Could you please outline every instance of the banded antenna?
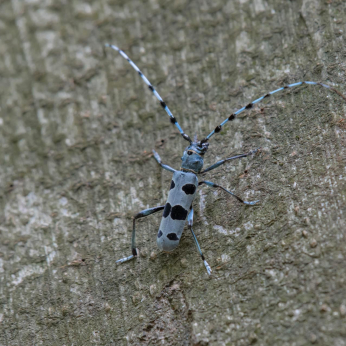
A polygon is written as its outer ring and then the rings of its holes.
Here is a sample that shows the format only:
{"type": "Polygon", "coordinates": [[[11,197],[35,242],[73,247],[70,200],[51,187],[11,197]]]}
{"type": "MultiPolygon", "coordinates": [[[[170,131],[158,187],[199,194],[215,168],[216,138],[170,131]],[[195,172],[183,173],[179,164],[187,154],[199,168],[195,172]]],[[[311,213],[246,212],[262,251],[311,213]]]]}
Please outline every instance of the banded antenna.
{"type": "Polygon", "coordinates": [[[170,118],[171,123],[173,123],[177,128],[182,136],[185,140],[189,141],[191,145],[192,141],[188,135],[184,133],[184,132],[174,116],[173,115],[167,105],[153,86],[140,70],[128,56],[120,49],[116,46],[115,45],[105,44],[106,47],[109,47],[115,50],[120,53],[121,56],[127,60],[130,64],[137,72],[141,77],[155,96],[159,101],[162,107],[166,112],[170,118]]]}
{"type": "Polygon", "coordinates": [[[251,102],[247,105],[241,108],[232,114],[219,125],[207,136],[203,139],[202,138],[201,143],[205,143],[216,133],[220,132],[223,126],[229,121],[231,121],[235,119],[237,115],[238,115],[244,111],[250,109],[257,103],[258,103],[264,99],[269,97],[274,94],[280,91],[298,86],[305,85],[303,84],[312,85],[319,85],[323,87],[331,90],[340,96],[346,101],[346,97],[340,92],[334,88],[328,85],[318,82],[306,81],[302,81],[304,82],[299,82],[291,84],[289,84],[285,86],[270,92],[259,98],[251,102]]]}

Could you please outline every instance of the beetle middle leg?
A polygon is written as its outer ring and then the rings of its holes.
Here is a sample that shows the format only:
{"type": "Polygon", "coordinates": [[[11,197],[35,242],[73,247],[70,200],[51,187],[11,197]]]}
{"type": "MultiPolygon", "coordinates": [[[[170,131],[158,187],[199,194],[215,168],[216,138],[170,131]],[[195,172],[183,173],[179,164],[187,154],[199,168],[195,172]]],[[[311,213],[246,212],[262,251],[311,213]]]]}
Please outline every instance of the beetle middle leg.
{"type": "Polygon", "coordinates": [[[237,199],[242,203],[248,205],[253,205],[259,202],[259,200],[251,202],[248,202],[243,200],[239,197],[234,194],[230,191],[226,189],[219,185],[209,181],[203,181],[199,182],[199,185],[204,184],[205,184],[210,187],[217,188],[219,188],[228,193],[237,199]]]}
{"type": "Polygon", "coordinates": [[[146,209],[140,212],[133,217],[133,222],[132,241],[131,247],[132,251],[132,255],[118,260],[117,259],[116,263],[121,263],[125,262],[134,258],[138,255],[137,252],[135,242],[135,234],[136,236],[135,223],[136,219],[142,218],[157,212],[164,209],[165,206],[157,206],[159,207],[155,207],[147,209],[146,209]]]}
{"type": "Polygon", "coordinates": [[[191,232],[193,237],[198,251],[202,259],[208,273],[210,276],[212,271],[204,256],[201,250],[196,236],[193,231],[192,227],[193,221],[193,210],[192,208],[188,216],[188,226],[191,232]]]}

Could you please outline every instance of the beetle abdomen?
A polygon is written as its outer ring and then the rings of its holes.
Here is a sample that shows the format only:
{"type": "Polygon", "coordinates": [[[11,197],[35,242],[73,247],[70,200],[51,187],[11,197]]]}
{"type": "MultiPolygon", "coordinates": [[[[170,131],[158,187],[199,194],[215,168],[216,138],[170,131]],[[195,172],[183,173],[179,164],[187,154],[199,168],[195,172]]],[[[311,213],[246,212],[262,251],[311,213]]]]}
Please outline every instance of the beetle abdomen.
{"type": "Polygon", "coordinates": [[[157,244],[161,251],[172,251],[178,246],[185,224],[186,219],[191,208],[191,206],[195,196],[198,183],[198,179],[195,174],[186,172],[176,171],[173,175],[167,202],[164,209],[160,226],[157,237],[157,244]]]}

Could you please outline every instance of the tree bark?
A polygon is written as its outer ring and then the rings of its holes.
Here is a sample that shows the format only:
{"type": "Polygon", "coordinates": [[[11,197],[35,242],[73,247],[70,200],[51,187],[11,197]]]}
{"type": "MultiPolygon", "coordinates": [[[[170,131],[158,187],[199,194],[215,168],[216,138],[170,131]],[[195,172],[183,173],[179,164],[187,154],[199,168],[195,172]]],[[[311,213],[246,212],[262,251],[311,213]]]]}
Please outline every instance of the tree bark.
{"type": "Polygon", "coordinates": [[[0,323],[0,345],[250,345],[346,345],[345,231],[346,195],[346,143],[345,100],[321,86],[305,86],[275,94],[226,125],[210,139],[210,148],[205,158],[205,167],[219,160],[260,147],[260,151],[254,156],[230,162],[198,179],[213,181],[249,201],[260,199],[259,205],[245,206],[222,191],[201,187],[194,203],[194,229],[204,254],[213,271],[209,279],[189,231],[185,230],[178,249],[170,254],[160,253],[155,244],[161,213],[140,220],[137,224],[137,245],[141,255],[135,260],[119,265],[115,261],[130,254],[132,216],[140,210],[165,204],[172,175],[159,167],[152,156],[152,148],[159,153],[164,162],[178,170],[186,143],[136,72],[117,52],[104,48],[104,43],[116,44],[124,50],[157,89],[186,133],[201,139],[236,110],[270,91],[290,83],[307,80],[319,81],[334,86],[345,94],[346,22],[346,3],[341,0],[191,2],[184,0],[170,1],[27,1],[11,0],[0,3],[0,323]]]}

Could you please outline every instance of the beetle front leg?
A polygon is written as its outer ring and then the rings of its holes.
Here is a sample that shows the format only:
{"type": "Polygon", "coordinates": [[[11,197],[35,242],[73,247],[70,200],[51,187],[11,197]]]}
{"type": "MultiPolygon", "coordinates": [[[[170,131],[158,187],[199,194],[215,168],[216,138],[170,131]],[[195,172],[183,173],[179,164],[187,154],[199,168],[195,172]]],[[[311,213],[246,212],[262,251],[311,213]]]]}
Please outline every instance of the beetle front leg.
{"type": "Polygon", "coordinates": [[[229,161],[235,159],[246,157],[250,155],[254,154],[261,148],[256,148],[258,149],[255,149],[246,154],[242,154],[238,155],[228,158],[224,159],[217,162],[211,166],[207,168],[201,172],[199,173],[202,174],[212,170],[229,161]]]}
{"type": "Polygon", "coordinates": [[[136,230],[135,229],[135,223],[136,219],[142,218],[157,212],[164,209],[164,206],[157,206],[159,207],[150,208],[142,211],[137,214],[133,217],[133,222],[132,241],[131,247],[132,251],[132,255],[118,260],[117,259],[116,263],[121,263],[125,262],[134,258],[138,255],[136,248],[135,241],[136,230]]]}
{"type": "Polygon", "coordinates": [[[167,165],[163,164],[162,163],[161,159],[158,153],[154,150],[152,150],[155,159],[162,168],[169,171],[174,173],[175,172],[177,171],[173,168],[167,165]]]}

